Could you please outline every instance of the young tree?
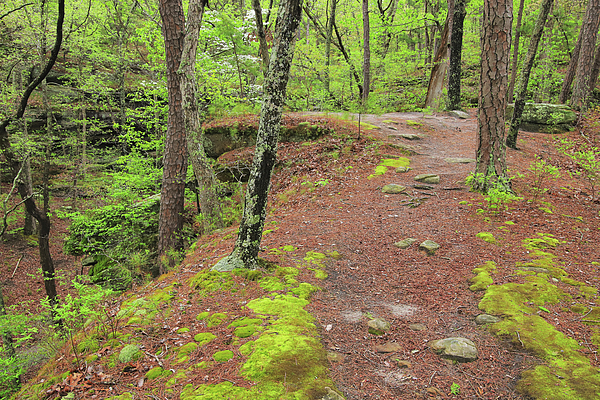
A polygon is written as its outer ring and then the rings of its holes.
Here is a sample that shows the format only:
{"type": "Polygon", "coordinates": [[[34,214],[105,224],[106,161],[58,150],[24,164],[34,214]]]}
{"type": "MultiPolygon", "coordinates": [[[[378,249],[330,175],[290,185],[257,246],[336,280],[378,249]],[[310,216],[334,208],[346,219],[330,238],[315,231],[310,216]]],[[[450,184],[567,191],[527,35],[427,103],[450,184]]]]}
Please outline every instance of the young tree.
{"type": "MultiPolygon", "coordinates": [[[[38,76],[33,79],[22,94],[15,114],[7,117],[0,122],[0,148],[14,177],[19,175],[22,168],[22,163],[11,144],[8,131],[8,125],[23,118],[29,99],[32,93],[46,77],[56,62],[63,38],[63,26],[65,14],[65,0],[58,0],[58,15],[56,23],[56,39],[48,61],[38,76]]],[[[39,225],[38,232],[40,263],[42,269],[45,289],[51,305],[55,305],[57,301],[57,294],[55,282],[55,271],[50,249],[49,237],[51,228],[50,219],[46,211],[39,208],[28,185],[21,181],[18,185],[18,191],[25,204],[28,213],[36,219],[39,225]]]]}
{"type": "Polygon", "coordinates": [[[293,56],[297,29],[300,21],[302,0],[281,0],[276,25],[276,37],[269,64],[269,69],[264,86],[264,92],[256,146],[252,169],[245,197],[244,213],[235,245],[231,254],[218,262],[212,269],[220,271],[230,271],[236,268],[255,268],[266,215],[266,208],[271,176],[276,157],[279,132],[289,73],[293,56]]]}
{"type": "Polygon", "coordinates": [[[461,109],[461,59],[462,51],[463,25],[466,14],[466,0],[455,0],[450,47],[450,56],[448,80],[448,110],[461,109]]]}
{"type": "Polygon", "coordinates": [[[513,44],[513,54],[511,72],[510,81],[508,91],[508,95],[507,100],[509,103],[513,101],[514,89],[516,78],[517,67],[521,28],[523,10],[524,8],[524,0],[520,0],[518,13],[513,44]]]}
{"type": "Polygon", "coordinates": [[[186,26],[181,63],[178,71],[181,80],[182,106],[184,114],[185,130],[187,134],[187,147],[189,155],[199,187],[199,199],[203,221],[204,232],[208,232],[212,229],[224,227],[216,189],[216,178],[204,149],[203,140],[204,136],[200,120],[196,96],[196,80],[195,73],[198,39],[199,30],[207,0],[191,0],[188,7],[188,18],[186,26]]]}
{"type": "Polygon", "coordinates": [[[166,265],[172,265],[175,261],[167,254],[171,250],[180,250],[183,245],[180,233],[183,226],[183,219],[185,184],[188,162],[187,158],[185,125],[183,114],[180,78],[178,72],[182,56],[185,22],[182,0],[160,0],[160,12],[162,20],[162,30],[165,44],[166,68],[169,109],[163,163],[163,172],[159,218],[159,228],[158,249],[161,260],[159,267],[161,273],[166,272],[166,265]]]}
{"type": "Polygon", "coordinates": [[[511,148],[516,149],[517,138],[519,127],[521,123],[523,111],[524,110],[527,90],[529,79],[536,55],[539,42],[542,35],[547,18],[554,0],[543,0],[533,33],[531,37],[527,55],[519,78],[517,98],[515,102],[513,114],[507,138],[506,145],[511,148]]]}
{"type": "Polygon", "coordinates": [[[485,192],[494,187],[507,191],[511,191],[509,179],[506,172],[505,147],[505,116],[512,21],[512,0],[485,0],[483,8],[481,45],[481,67],[479,101],[477,151],[476,156],[477,162],[475,172],[474,189],[485,192]]]}
{"type": "Polygon", "coordinates": [[[370,35],[370,30],[368,0],[362,0],[363,28],[363,83],[362,102],[363,106],[366,105],[369,95],[370,90],[371,62],[370,35]]]}
{"type": "Polygon", "coordinates": [[[571,99],[571,106],[578,109],[582,110],[587,107],[587,100],[592,87],[595,85],[595,82],[590,82],[590,76],[594,61],[594,55],[598,28],[600,21],[600,0],[590,0],[587,6],[585,19],[582,27],[583,33],[575,77],[575,82],[571,99]]]}

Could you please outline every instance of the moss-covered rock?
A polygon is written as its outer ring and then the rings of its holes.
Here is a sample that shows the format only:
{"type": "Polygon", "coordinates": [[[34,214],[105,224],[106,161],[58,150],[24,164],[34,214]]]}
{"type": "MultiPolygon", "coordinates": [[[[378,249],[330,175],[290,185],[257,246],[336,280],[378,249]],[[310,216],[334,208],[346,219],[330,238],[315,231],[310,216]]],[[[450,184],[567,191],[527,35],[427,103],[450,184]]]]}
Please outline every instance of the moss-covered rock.
{"type": "Polygon", "coordinates": [[[140,359],[143,355],[143,353],[137,345],[133,344],[129,344],[122,348],[119,354],[118,359],[121,363],[125,363],[133,361],[140,359]]]}
{"type": "Polygon", "coordinates": [[[224,362],[228,361],[234,357],[234,353],[230,350],[223,350],[217,352],[213,355],[213,359],[217,362],[224,362]]]}
{"type": "Polygon", "coordinates": [[[199,333],[194,336],[194,341],[198,342],[198,346],[202,346],[209,343],[217,337],[217,336],[209,332],[202,332],[204,333],[199,333]]]}

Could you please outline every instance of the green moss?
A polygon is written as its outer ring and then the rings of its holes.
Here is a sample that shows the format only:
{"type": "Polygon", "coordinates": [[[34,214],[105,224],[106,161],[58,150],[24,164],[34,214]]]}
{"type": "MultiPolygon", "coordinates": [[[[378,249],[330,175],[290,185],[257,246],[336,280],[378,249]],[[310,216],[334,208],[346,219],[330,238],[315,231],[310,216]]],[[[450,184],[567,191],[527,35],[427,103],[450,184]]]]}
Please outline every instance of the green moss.
{"type": "Polygon", "coordinates": [[[117,396],[115,396],[108,397],[104,400],[131,400],[133,399],[133,395],[129,392],[127,392],[117,396]]]}
{"type": "Polygon", "coordinates": [[[250,325],[248,326],[243,326],[239,327],[234,330],[234,335],[240,338],[246,338],[251,336],[256,332],[256,328],[255,325],[250,325]]]}
{"type": "Polygon", "coordinates": [[[164,370],[162,367],[158,366],[149,370],[145,375],[146,379],[151,380],[164,377],[168,377],[174,373],[170,370],[164,370]]]}
{"type": "Polygon", "coordinates": [[[280,280],[280,278],[274,276],[271,276],[261,279],[260,286],[261,287],[265,290],[270,292],[273,291],[278,291],[282,290],[286,287],[285,286],[280,280]]]}
{"type": "Polygon", "coordinates": [[[94,337],[87,337],[77,345],[77,349],[78,353],[90,353],[98,351],[100,347],[98,340],[94,337]]]}
{"type": "Polygon", "coordinates": [[[165,384],[165,388],[169,388],[178,384],[187,379],[187,377],[186,370],[177,370],[165,384]]]}
{"type": "Polygon", "coordinates": [[[249,318],[245,317],[234,321],[230,324],[229,323],[228,328],[233,328],[243,326],[255,325],[259,325],[262,324],[263,320],[259,318],[249,318]]]}
{"type": "Polygon", "coordinates": [[[177,352],[176,359],[177,359],[176,364],[182,363],[188,361],[190,357],[189,357],[191,353],[195,352],[198,349],[199,345],[193,342],[190,342],[180,347],[177,352]]]}
{"type": "Polygon", "coordinates": [[[210,342],[216,338],[217,336],[209,332],[202,332],[204,333],[199,333],[194,336],[194,340],[197,341],[199,346],[202,346],[210,342]]]}
{"type": "Polygon", "coordinates": [[[297,248],[291,245],[286,245],[280,248],[283,249],[281,250],[288,252],[292,252],[296,250],[297,250],[297,248]]]}
{"type": "Polygon", "coordinates": [[[143,354],[138,346],[134,344],[129,344],[122,348],[119,354],[118,359],[121,363],[125,363],[129,362],[134,361],[141,358],[143,354]]]}
{"type": "Polygon", "coordinates": [[[389,167],[397,168],[400,167],[408,167],[410,164],[410,160],[407,158],[401,157],[397,159],[385,159],[381,160],[380,164],[375,168],[375,172],[373,174],[369,175],[367,179],[371,179],[377,176],[382,175],[386,173],[389,167]]]}
{"type": "Polygon", "coordinates": [[[584,287],[580,287],[580,290],[583,295],[587,298],[590,298],[596,295],[598,291],[598,289],[594,287],[588,286],[582,286],[584,287]]]}
{"type": "Polygon", "coordinates": [[[487,262],[473,269],[473,273],[477,275],[469,280],[473,284],[468,288],[472,291],[477,291],[486,290],[489,286],[493,284],[493,280],[491,274],[496,272],[496,266],[495,262],[491,261],[487,261],[487,262]]]}
{"type": "Polygon", "coordinates": [[[516,224],[512,221],[506,221],[505,224],[510,225],[514,225],[516,224]]]}
{"type": "Polygon", "coordinates": [[[186,333],[190,331],[190,329],[186,327],[182,327],[181,329],[180,327],[177,331],[178,334],[186,333]]]}
{"type": "Polygon", "coordinates": [[[406,120],[407,125],[412,126],[418,127],[424,125],[421,123],[416,121],[410,120],[406,120]]]}
{"type": "Polygon", "coordinates": [[[207,326],[210,327],[218,326],[219,325],[228,318],[227,314],[223,313],[214,313],[208,318],[207,322],[207,326]]]}
{"type": "Polygon", "coordinates": [[[324,260],[327,257],[326,254],[312,251],[308,251],[305,256],[304,259],[306,261],[324,260]]]}
{"type": "Polygon", "coordinates": [[[99,358],[100,357],[96,354],[90,354],[92,355],[88,355],[85,359],[86,363],[92,363],[98,360],[99,358]]]}
{"type": "Polygon", "coordinates": [[[205,270],[198,273],[189,280],[189,285],[193,288],[208,293],[220,290],[229,290],[233,287],[234,283],[233,279],[230,273],[207,270],[205,270]]]}
{"type": "Polygon", "coordinates": [[[315,268],[309,268],[309,269],[314,271],[315,273],[315,278],[322,280],[326,279],[328,276],[328,275],[324,270],[315,268]]]}
{"type": "Polygon", "coordinates": [[[317,291],[318,289],[317,287],[305,282],[301,282],[298,287],[291,289],[291,292],[298,297],[302,299],[308,300],[312,294],[313,293],[317,291]]]}
{"type": "Polygon", "coordinates": [[[539,237],[535,238],[528,238],[523,240],[523,246],[530,250],[543,249],[554,248],[560,244],[560,241],[554,238],[554,235],[550,234],[538,233],[539,237]]]}
{"type": "Polygon", "coordinates": [[[244,268],[233,269],[233,274],[243,277],[247,280],[250,281],[256,281],[261,279],[263,275],[262,271],[244,268]]]}
{"type": "Polygon", "coordinates": [[[254,351],[255,343],[254,341],[249,341],[239,347],[239,351],[243,356],[247,356],[253,352],[254,351]]]}
{"type": "Polygon", "coordinates": [[[217,352],[213,355],[213,359],[217,362],[224,362],[228,361],[234,357],[234,353],[230,350],[223,350],[217,352]]]}
{"type": "Polygon", "coordinates": [[[486,242],[493,244],[497,244],[497,240],[496,239],[491,232],[480,232],[476,234],[476,237],[481,239],[485,241],[486,242]]]}
{"type": "Polygon", "coordinates": [[[584,314],[587,313],[588,309],[589,308],[582,304],[576,304],[572,306],[571,305],[570,310],[571,312],[584,314]]]}
{"type": "Polygon", "coordinates": [[[197,315],[196,320],[201,321],[206,319],[210,316],[210,312],[202,312],[197,315]]]}
{"type": "Polygon", "coordinates": [[[338,251],[335,250],[326,252],[326,253],[327,256],[332,258],[336,260],[338,260],[342,259],[343,256],[338,251]]]}

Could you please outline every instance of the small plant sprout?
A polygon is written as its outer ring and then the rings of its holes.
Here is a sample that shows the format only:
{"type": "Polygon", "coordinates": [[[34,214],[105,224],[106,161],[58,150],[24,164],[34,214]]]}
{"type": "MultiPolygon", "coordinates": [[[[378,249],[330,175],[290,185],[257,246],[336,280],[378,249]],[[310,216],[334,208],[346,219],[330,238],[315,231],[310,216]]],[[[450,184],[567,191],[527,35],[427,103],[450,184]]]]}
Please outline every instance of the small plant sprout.
{"type": "Polygon", "coordinates": [[[460,394],[460,385],[454,382],[453,382],[450,387],[450,393],[455,396],[460,394]]]}

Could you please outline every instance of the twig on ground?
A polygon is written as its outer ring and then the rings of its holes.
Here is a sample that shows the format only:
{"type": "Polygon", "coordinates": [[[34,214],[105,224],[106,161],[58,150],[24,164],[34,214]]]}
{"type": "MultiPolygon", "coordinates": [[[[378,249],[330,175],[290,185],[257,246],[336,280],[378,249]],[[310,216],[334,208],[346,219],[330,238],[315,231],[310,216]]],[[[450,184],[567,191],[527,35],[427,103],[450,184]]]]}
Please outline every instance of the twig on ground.
{"type": "Polygon", "coordinates": [[[434,371],[429,380],[428,385],[429,386],[431,386],[431,383],[433,379],[437,372],[438,371],[434,371]]]}
{"type": "Polygon", "coordinates": [[[15,277],[14,276],[19,266],[22,259],[24,258],[25,254],[22,254],[16,265],[14,270],[13,271],[11,278],[11,279],[15,277]]]}

